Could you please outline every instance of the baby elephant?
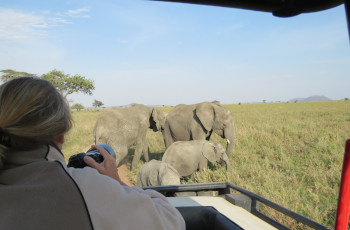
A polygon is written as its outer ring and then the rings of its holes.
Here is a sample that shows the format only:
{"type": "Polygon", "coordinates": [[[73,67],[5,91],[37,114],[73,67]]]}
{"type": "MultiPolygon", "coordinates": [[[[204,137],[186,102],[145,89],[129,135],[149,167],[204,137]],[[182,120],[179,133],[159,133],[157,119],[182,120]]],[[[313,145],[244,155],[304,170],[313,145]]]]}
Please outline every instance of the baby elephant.
{"type": "Polygon", "coordinates": [[[142,187],[145,186],[171,185],[175,185],[180,184],[180,176],[178,172],[169,164],[168,163],[152,159],[150,162],[145,163],[141,168],[138,177],[138,186],[142,187]]]}
{"type": "Polygon", "coordinates": [[[208,160],[213,163],[223,161],[226,163],[226,170],[230,169],[229,168],[229,160],[225,150],[220,144],[204,140],[194,140],[192,141],[178,141],[173,143],[169,147],[165,152],[163,156],[162,161],[166,162],[173,166],[178,172],[182,176],[188,176],[198,170],[207,169],[208,160]]]}

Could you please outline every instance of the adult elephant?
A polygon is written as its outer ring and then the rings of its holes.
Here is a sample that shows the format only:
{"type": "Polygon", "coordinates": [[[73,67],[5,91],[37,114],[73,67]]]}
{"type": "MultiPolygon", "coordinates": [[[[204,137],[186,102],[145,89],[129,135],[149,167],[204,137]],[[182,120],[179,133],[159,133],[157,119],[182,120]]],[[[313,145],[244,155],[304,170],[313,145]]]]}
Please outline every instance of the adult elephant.
{"type": "Polygon", "coordinates": [[[234,127],[234,120],[231,112],[223,106],[215,103],[204,102],[199,104],[187,105],[182,104],[177,106],[172,110],[170,111],[166,119],[163,132],[162,131],[166,149],[173,143],[177,141],[202,140],[210,140],[212,132],[214,132],[223,138],[227,139],[227,145],[226,152],[228,156],[231,153],[234,145],[235,136],[234,127]]]}
{"type": "Polygon", "coordinates": [[[161,160],[169,164],[176,169],[180,176],[188,176],[192,174],[198,170],[200,171],[207,168],[208,161],[214,163],[223,161],[226,165],[226,170],[228,170],[230,166],[229,160],[224,148],[223,148],[221,144],[208,141],[204,140],[194,140],[192,141],[178,141],[172,144],[165,152],[161,160]]]}
{"type": "Polygon", "coordinates": [[[140,159],[142,153],[143,153],[146,161],[149,161],[149,151],[146,136],[148,128],[153,129],[154,132],[161,131],[164,125],[165,119],[164,113],[158,107],[149,107],[141,104],[137,104],[129,108],[117,108],[109,110],[101,114],[98,118],[94,128],[95,144],[108,144],[115,150],[117,165],[128,155],[128,149],[132,146],[136,146],[131,168],[134,169],[137,165],[140,159]]]}

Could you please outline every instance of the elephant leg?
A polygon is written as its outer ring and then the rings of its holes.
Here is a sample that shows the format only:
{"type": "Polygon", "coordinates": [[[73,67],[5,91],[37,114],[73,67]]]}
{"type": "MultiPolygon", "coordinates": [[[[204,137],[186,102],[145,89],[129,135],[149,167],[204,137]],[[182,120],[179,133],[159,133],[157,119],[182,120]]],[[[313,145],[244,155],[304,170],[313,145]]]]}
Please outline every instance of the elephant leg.
{"type": "Polygon", "coordinates": [[[110,136],[105,143],[111,146],[115,153],[116,163],[119,167],[125,157],[127,156],[128,152],[128,147],[126,142],[123,137],[110,136]]]}
{"type": "MultiPolygon", "coordinates": [[[[135,170],[137,166],[141,157],[142,152],[143,148],[141,143],[138,143],[136,146],[133,159],[132,162],[131,169],[133,170],[134,168],[135,170]]],[[[148,149],[148,145],[146,148],[148,149]]]]}
{"type": "Polygon", "coordinates": [[[171,133],[170,128],[168,125],[164,131],[163,129],[163,133],[162,131],[165,147],[166,150],[174,141],[174,139],[171,133]]]}
{"type": "Polygon", "coordinates": [[[149,162],[149,148],[147,144],[146,144],[143,149],[142,152],[144,156],[146,162],[149,162]]]}
{"type": "Polygon", "coordinates": [[[149,161],[148,148],[148,144],[146,136],[147,134],[147,127],[143,128],[145,129],[140,129],[140,130],[136,138],[136,146],[133,159],[132,162],[131,169],[135,169],[136,168],[141,157],[142,152],[145,156],[145,158],[146,162],[148,158],[149,161]],[[143,150],[146,149],[147,151],[147,153],[143,150]]]}
{"type": "Polygon", "coordinates": [[[127,146],[120,146],[116,149],[116,148],[113,148],[113,145],[112,148],[115,149],[116,158],[116,165],[119,167],[124,159],[127,155],[128,154],[128,150],[127,146]]]}
{"type": "Polygon", "coordinates": [[[145,134],[145,139],[144,137],[143,142],[141,146],[142,146],[142,153],[144,156],[146,162],[149,162],[150,158],[149,160],[149,153],[150,153],[148,144],[147,139],[145,134]]]}
{"type": "Polygon", "coordinates": [[[208,160],[204,157],[202,157],[199,162],[199,168],[198,166],[199,170],[200,171],[208,168],[208,160]]]}
{"type": "Polygon", "coordinates": [[[166,138],[168,139],[164,139],[165,145],[165,149],[166,149],[173,143],[174,143],[173,139],[171,138],[166,138]]]}

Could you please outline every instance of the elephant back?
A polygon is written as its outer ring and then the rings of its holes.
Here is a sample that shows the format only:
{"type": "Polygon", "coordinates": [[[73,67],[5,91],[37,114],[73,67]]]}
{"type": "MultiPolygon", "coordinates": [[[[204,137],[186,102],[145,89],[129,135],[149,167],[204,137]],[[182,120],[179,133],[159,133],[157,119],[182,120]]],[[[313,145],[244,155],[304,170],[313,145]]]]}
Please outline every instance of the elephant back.
{"type": "Polygon", "coordinates": [[[182,104],[175,106],[168,114],[166,120],[170,121],[171,122],[174,120],[180,120],[184,121],[184,119],[187,119],[191,117],[192,114],[193,116],[193,112],[195,109],[196,105],[189,105],[182,104]]]}
{"type": "Polygon", "coordinates": [[[165,152],[163,156],[162,161],[166,162],[176,169],[180,176],[188,176],[192,174],[198,168],[198,164],[200,160],[202,153],[202,148],[203,144],[201,143],[206,140],[195,140],[193,141],[179,141],[175,142],[171,145],[169,147],[165,152]]]}
{"type": "Polygon", "coordinates": [[[147,186],[154,186],[158,185],[157,181],[159,166],[160,168],[160,161],[154,160],[154,159],[144,164],[140,169],[138,176],[138,186],[142,186],[140,187],[147,186]]]}
{"type": "Polygon", "coordinates": [[[180,176],[176,169],[174,168],[169,164],[165,162],[153,159],[149,162],[145,163],[141,168],[139,172],[138,179],[138,186],[150,186],[167,185],[171,185],[180,184],[180,176]]]}

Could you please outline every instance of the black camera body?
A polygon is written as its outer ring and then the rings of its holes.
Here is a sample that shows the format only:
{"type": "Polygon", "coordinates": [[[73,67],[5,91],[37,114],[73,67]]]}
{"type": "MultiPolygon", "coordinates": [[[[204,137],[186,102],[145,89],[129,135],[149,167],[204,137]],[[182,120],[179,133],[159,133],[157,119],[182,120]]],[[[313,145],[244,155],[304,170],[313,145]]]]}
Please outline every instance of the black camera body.
{"type": "Polygon", "coordinates": [[[66,166],[70,167],[79,168],[83,168],[87,166],[89,166],[84,162],[83,158],[86,156],[89,156],[93,158],[97,163],[101,163],[104,159],[102,155],[98,153],[93,154],[79,153],[80,154],[73,155],[69,158],[68,165],[66,166]]]}
{"type": "MultiPolygon", "coordinates": [[[[79,168],[83,168],[87,166],[88,166],[83,160],[85,156],[88,156],[92,158],[98,163],[99,163],[103,162],[104,158],[99,152],[98,150],[91,148],[85,153],[80,153],[73,155],[69,158],[67,166],[70,167],[79,168]]],[[[113,149],[108,145],[104,144],[99,144],[99,146],[103,147],[109,154],[115,157],[115,153],[113,149]]]]}

